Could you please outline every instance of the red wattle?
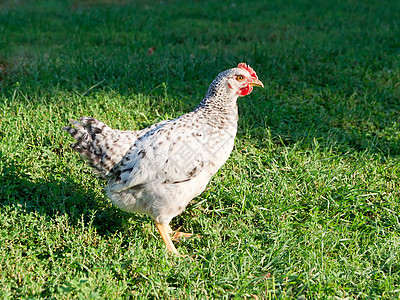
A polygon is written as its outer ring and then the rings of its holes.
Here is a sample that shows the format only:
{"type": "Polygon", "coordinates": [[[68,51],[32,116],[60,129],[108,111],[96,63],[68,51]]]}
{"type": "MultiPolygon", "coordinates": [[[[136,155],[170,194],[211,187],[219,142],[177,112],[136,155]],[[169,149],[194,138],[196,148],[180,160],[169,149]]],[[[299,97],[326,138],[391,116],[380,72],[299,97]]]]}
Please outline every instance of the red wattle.
{"type": "Polygon", "coordinates": [[[239,96],[241,96],[242,97],[247,95],[251,93],[253,89],[254,88],[250,85],[247,85],[247,86],[241,89],[237,92],[239,96]]]}

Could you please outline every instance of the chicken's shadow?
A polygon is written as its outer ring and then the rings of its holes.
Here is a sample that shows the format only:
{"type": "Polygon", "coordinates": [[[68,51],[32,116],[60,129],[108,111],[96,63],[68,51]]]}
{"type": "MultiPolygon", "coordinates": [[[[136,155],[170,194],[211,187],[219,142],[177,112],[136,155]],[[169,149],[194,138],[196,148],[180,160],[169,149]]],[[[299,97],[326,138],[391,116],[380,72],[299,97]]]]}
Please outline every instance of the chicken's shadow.
{"type": "MultiPolygon", "coordinates": [[[[83,222],[86,224],[90,224],[95,227],[98,234],[103,235],[108,235],[113,234],[118,231],[123,231],[128,230],[128,225],[129,219],[133,215],[122,211],[111,204],[105,197],[101,197],[93,191],[72,179],[72,177],[65,176],[61,179],[53,179],[33,178],[24,171],[24,167],[13,162],[6,162],[1,166],[0,205],[17,207],[22,213],[29,214],[35,212],[51,219],[61,215],[67,216],[69,222],[73,225],[83,222]]],[[[143,219],[147,217],[135,214],[135,218],[143,219]]],[[[129,223],[129,230],[135,229],[129,223]]],[[[138,224],[143,223],[139,221],[133,223],[138,224]]]]}

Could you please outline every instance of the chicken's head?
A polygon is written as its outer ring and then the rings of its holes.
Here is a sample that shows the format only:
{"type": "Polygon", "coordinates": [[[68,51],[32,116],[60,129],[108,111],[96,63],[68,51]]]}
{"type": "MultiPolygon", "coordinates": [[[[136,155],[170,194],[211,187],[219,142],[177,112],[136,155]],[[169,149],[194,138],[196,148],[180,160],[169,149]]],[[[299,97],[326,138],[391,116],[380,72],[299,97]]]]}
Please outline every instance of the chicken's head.
{"type": "Polygon", "coordinates": [[[237,68],[234,68],[229,71],[231,71],[228,77],[227,83],[229,88],[235,90],[239,96],[245,96],[251,93],[253,89],[253,86],[264,87],[263,83],[259,80],[257,75],[255,71],[251,67],[244,63],[239,63],[237,68]]]}
{"type": "Polygon", "coordinates": [[[237,98],[248,95],[252,92],[254,86],[263,87],[263,83],[259,80],[257,75],[255,71],[250,67],[244,63],[239,63],[237,67],[229,69],[220,73],[216,78],[210,85],[208,90],[204,101],[208,102],[212,99],[217,99],[232,102],[232,101],[236,102],[237,98]]]}

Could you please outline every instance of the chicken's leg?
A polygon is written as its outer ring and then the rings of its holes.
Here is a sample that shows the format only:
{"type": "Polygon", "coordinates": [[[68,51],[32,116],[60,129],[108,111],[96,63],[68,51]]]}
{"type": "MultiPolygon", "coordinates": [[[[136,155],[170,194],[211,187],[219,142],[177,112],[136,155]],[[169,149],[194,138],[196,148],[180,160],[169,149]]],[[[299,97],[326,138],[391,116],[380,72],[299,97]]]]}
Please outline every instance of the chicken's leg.
{"type": "Polygon", "coordinates": [[[169,225],[166,225],[159,223],[156,222],[156,226],[161,235],[163,240],[166,245],[167,249],[170,253],[173,253],[179,255],[178,251],[177,250],[173,244],[171,239],[170,234],[171,229],[169,225]]]}

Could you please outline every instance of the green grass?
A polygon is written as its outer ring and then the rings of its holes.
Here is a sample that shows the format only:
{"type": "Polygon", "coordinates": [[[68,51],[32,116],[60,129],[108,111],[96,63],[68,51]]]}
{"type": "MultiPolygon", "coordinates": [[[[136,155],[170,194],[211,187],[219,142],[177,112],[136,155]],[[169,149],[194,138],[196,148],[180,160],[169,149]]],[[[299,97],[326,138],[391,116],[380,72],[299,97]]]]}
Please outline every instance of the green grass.
{"type": "Polygon", "coordinates": [[[182,299],[290,299],[399,299],[400,293],[400,3],[393,1],[352,0],[306,1],[163,1],[158,2],[136,1],[10,1],[0,3],[0,298],[111,299],[125,298],[182,299]],[[152,221],[147,216],[125,213],[110,204],[101,189],[104,185],[69,147],[71,140],[61,129],[70,117],[93,116],[115,128],[136,130],[163,119],[176,117],[195,108],[216,74],[243,61],[252,66],[266,86],[239,100],[240,120],[235,149],[227,163],[213,179],[204,193],[191,202],[185,213],[173,220],[172,225],[203,236],[177,244],[179,252],[195,256],[182,259],[168,255],[152,221]],[[153,55],[146,54],[150,47],[156,47],[153,55]]]}

